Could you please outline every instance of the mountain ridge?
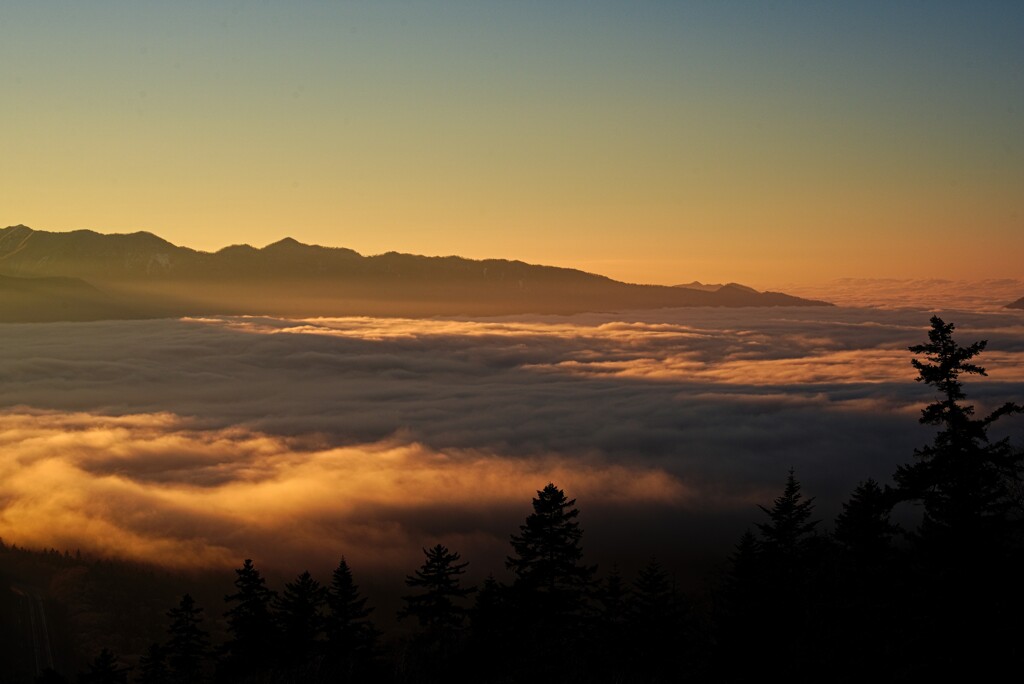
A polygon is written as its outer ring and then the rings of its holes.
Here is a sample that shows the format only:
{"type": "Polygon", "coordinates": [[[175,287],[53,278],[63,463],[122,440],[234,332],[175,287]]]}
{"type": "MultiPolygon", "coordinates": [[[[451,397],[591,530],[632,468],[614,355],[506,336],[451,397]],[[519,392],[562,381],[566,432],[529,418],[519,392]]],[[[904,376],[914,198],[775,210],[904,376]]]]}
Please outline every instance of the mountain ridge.
{"type": "Polygon", "coordinates": [[[110,306],[144,316],[234,314],[297,316],[376,315],[423,316],[446,315],[503,315],[521,313],[550,313],[563,314],[624,309],[707,306],[831,306],[826,302],[798,298],[780,293],[761,292],[732,283],[711,290],[625,283],[581,270],[502,259],[475,260],[457,256],[424,256],[395,252],[366,256],[347,248],[309,245],[288,236],[261,248],[243,244],[206,252],[179,246],[149,232],[102,234],[88,229],[56,234],[19,225],[0,229],[0,274],[23,279],[60,277],[78,279],[109,298],[110,306]]]}

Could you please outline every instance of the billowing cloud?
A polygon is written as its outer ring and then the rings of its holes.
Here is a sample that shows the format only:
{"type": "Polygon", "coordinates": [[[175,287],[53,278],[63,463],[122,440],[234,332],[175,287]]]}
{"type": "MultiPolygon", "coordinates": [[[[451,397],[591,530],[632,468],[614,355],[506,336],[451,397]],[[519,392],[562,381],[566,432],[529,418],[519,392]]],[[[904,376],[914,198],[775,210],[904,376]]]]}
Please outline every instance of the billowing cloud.
{"type": "Polygon", "coordinates": [[[571,488],[575,495],[613,506],[713,507],[732,504],[700,493],[660,468],[634,464],[617,465],[551,457],[511,459],[480,451],[453,450],[444,453],[398,439],[346,447],[328,447],[303,439],[277,437],[236,428],[198,430],[193,421],[166,414],[105,416],[22,410],[0,414],[0,531],[23,544],[67,547],[84,546],[102,553],[176,566],[226,566],[247,555],[326,566],[344,552],[368,568],[396,566],[422,543],[442,537],[452,544],[500,546],[536,489],[551,479],[571,488]]]}
{"type": "MultiPolygon", "coordinates": [[[[933,394],[915,381],[907,346],[925,340],[928,312],[855,309],[699,310],[694,309],[474,320],[322,319],[299,321],[258,318],[4,325],[0,381],[0,536],[23,543],[93,547],[108,553],[188,564],[228,564],[247,554],[286,564],[295,559],[324,563],[343,552],[384,568],[416,563],[419,546],[438,540],[474,549],[499,569],[509,535],[527,512],[533,491],[553,480],[579,499],[588,532],[588,549],[607,559],[623,553],[684,557],[701,543],[727,549],[742,528],[759,518],[754,503],[770,501],[792,465],[827,519],[858,479],[886,477],[931,435],[917,423],[918,410],[933,394]]],[[[1024,317],[1015,312],[951,313],[962,342],[987,337],[989,378],[971,379],[967,391],[981,409],[1024,396],[1024,317]]],[[[1006,434],[1024,437],[1018,420],[1006,434]]]]}

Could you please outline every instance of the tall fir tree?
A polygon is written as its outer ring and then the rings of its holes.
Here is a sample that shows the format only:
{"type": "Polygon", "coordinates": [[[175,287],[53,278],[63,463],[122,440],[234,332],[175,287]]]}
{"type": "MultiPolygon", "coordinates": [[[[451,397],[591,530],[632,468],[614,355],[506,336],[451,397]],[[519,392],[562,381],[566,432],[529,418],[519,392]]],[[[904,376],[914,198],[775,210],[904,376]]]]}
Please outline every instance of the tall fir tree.
{"type": "Polygon", "coordinates": [[[918,357],[910,361],[918,373],[917,381],[933,387],[938,395],[922,411],[919,423],[938,428],[931,443],[915,450],[915,462],[900,466],[894,475],[900,499],[920,503],[924,508],[921,523],[914,535],[916,581],[912,587],[913,612],[921,616],[917,635],[922,653],[919,678],[981,680],[996,679],[1001,659],[994,655],[1014,649],[1016,643],[1004,627],[1024,610],[1024,593],[1018,580],[1022,569],[1021,518],[1016,495],[1024,474],[1024,454],[1013,449],[1007,439],[990,441],[989,430],[1000,418],[1024,411],[1024,407],[1008,401],[981,419],[975,416],[975,407],[967,403],[962,377],[988,373],[973,360],[987,348],[984,340],[962,347],[953,337],[955,326],[933,315],[926,343],[908,347],[918,357]]]}
{"type": "Polygon", "coordinates": [[[120,664],[115,654],[104,647],[88,666],[88,670],[79,677],[79,681],[85,684],[124,684],[127,680],[127,669],[120,664]]]}
{"type": "Polygon", "coordinates": [[[327,590],[326,601],[328,610],[325,621],[325,628],[330,652],[340,654],[349,654],[359,652],[367,652],[372,650],[378,634],[369,617],[373,609],[367,606],[367,598],[362,596],[346,559],[342,557],[337,568],[333,571],[331,583],[327,590]]]}
{"type": "Polygon", "coordinates": [[[194,600],[189,594],[185,594],[177,607],[167,612],[170,622],[168,630],[168,640],[165,652],[171,681],[177,684],[194,684],[204,680],[204,663],[209,650],[209,635],[202,627],[202,615],[203,609],[197,606],[194,600]]]}
{"type": "Polygon", "coordinates": [[[235,593],[225,596],[225,602],[233,605],[225,614],[229,638],[224,647],[227,653],[226,667],[234,672],[264,669],[275,660],[280,641],[272,610],[272,604],[277,594],[266,587],[265,580],[250,559],[246,559],[241,569],[236,569],[235,593]]]}
{"type": "Polygon", "coordinates": [[[919,422],[940,428],[932,443],[916,450],[916,462],[898,467],[895,477],[899,492],[904,499],[921,501],[925,507],[920,536],[926,545],[933,543],[955,551],[945,557],[975,563],[977,554],[986,555],[1001,548],[1013,536],[1008,528],[1011,510],[1015,504],[1015,490],[1022,478],[1022,453],[1013,450],[1006,439],[990,443],[987,430],[999,418],[1024,411],[1024,407],[1007,402],[982,419],[975,418],[974,406],[963,403],[966,397],[960,377],[964,375],[987,375],[985,369],[971,361],[987,347],[985,339],[962,347],[953,338],[954,325],[933,315],[927,343],[909,347],[910,351],[925,358],[910,361],[918,373],[917,381],[933,386],[938,392],[938,399],[924,408],[919,422]]]}
{"type": "Polygon", "coordinates": [[[571,616],[579,616],[592,589],[592,579],[596,568],[582,563],[583,551],[581,543],[583,532],[578,521],[579,510],[575,508],[576,500],[567,498],[564,491],[549,482],[532,501],[533,511],[520,528],[520,534],[511,536],[511,544],[515,553],[507,558],[506,565],[515,574],[515,586],[521,597],[536,597],[551,618],[561,622],[571,616]]]}
{"type": "Polygon", "coordinates": [[[145,654],[140,657],[139,664],[139,674],[135,681],[139,684],[171,684],[171,676],[167,664],[166,650],[160,643],[152,643],[148,648],[145,654]]]}
{"type": "Polygon", "coordinates": [[[820,521],[812,519],[814,497],[802,501],[801,486],[795,477],[795,471],[791,468],[788,473],[786,484],[782,495],[776,498],[771,508],[758,506],[769,518],[768,522],[756,524],[762,536],[760,547],[768,558],[775,560],[794,559],[801,553],[811,534],[820,521]]]}
{"type": "Polygon", "coordinates": [[[882,562],[890,551],[893,538],[899,528],[891,522],[890,518],[895,494],[880,486],[874,479],[870,478],[857,485],[849,501],[842,504],[842,510],[835,520],[834,538],[859,562],[882,562]]]}
{"type": "Polygon", "coordinates": [[[282,639],[281,644],[286,660],[294,662],[304,662],[310,659],[317,647],[324,624],[324,615],[325,591],[308,571],[304,571],[295,581],[286,583],[283,592],[276,601],[276,614],[282,639]]]}
{"type": "Polygon", "coordinates": [[[406,577],[406,585],[419,592],[402,597],[406,604],[399,614],[400,618],[415,617],[423,628],[434,634],[444,634],[453,632],[461,628],[466,612],[461,602],[475,589],[462,587],[460,576],[464,574],[468,562],[459,562],[461,558],[457,552],[450,552],[447,547],[438,544],[429,549],[422,549],[426,559],[421,567],[411,575],[406,577]]]}

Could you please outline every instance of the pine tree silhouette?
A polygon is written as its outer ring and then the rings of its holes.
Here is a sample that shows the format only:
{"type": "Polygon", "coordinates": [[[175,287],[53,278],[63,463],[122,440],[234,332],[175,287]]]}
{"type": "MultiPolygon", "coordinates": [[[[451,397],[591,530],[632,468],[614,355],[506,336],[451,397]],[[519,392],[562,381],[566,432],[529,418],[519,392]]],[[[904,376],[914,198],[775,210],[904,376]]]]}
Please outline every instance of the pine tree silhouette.
{"type": "Polygon", "coordinates": [[[428,632],[444,634],[460,629],[467,611],[459,602],[475,590],[461,586],[460,577],[469,563],[459,563],[460,555],[449,551],[445,546],[438,544],[430,549],[423,549],[426,559],[422,566],[412,575],[406,577],[406,585],[421,592],[403,597],[406,605],[399,613],[400,618],[415,617],[428,632]]]}
{"type": "Polygon", "coordinates": [[[840,543],[861,562],[881,562],[891,548],[893,536],[898,532],[898,527],[891,523],[890,516],[894,501],[894,494],[885,490],[874,479],[870,478],[857,485],[848,502],[843,503],[843,510],[835,519],[834,538],[840,543]]]}
{"type": "Polygon", "coordinates": [[[939,396],[923,409],[919,422],[939,428],[931,444],[915,450],[916,462],[898,467],[894,476],[901,499],[923,503],[922,522],[913,537],[917,554],[914,569],[919,579],[913,587],[914,613],[920,616],[916,633],[922,648],[917,678],[988,680],[1000,677],[1000,653],[1011,651],[1017,644],[1003,626],[1016,618],[1024,608],[1024,591],[1020,588],[1021,558],[1021,519],[1015,498],[1021,484],[1024,453],[1013,450],[1007,439],[991,442],[987,431],[1000,418],[1024,411],[1024,407],[1007,402],[982,419],[976,418],[974,406],[965,403],[962,375],[987,375],[984,368],[972,362],[988,346],[984,340],[963,347],[953,339],[954,326],[933,315],[927,343],[909,347],[910,351],[925,358],[911,360],[919,381],[935,388],[939,396]]]}
{"type": "Polygon", "coordinates": [[[774,558],[795,558],[799,553],[814,529],[820,521],[810,519],[813,513],[813,498],[802,500],[801,484],[796,480],[794,470],[790,468],[783,494],[775,499],[771,509],[758,505],[769,518],[769,522],[756,524],[762,536],[761,546],[765,554],[774,558]]]}
{"type": "Polygon", "coordinates": [[[634,651],[638,654],[639,669],[655,679],[667,676],[673,672],[680,676],[681,658],[689,645],[683,634],[683,606],[672,582],[660,564],[653,557],[639,574],[633,584],[632,599],[630,603],[634,651]]]}
{"type": "Polygon", "coordinates": [[[189,594],[185,594],[177,607],[167,612],[170,619],[166,656],[172,681],[181,684],[192,684],[203,680],[203,664],[209,649],[209,637],[206,631],[202,629],[202,611],[189,594]]]}
{"type": "Polygon", "coordinates": [[[537,596],[551,618],[562,621],[569,616],[577,615],[584,609],[584,602],[591,589],[592,578],[596,568],[582,564],[583,552],[581,542],[583,532],[577,520],[580,511],[575,507],[576,500],[567,498],[564,492],[550,482],[532,501],[533,512],[520,527],[520,534],[511,536],[511,542],[515,555],[507,557],[506,565],[515,575],[515,585],[521,594],[537,596]]]}
{"type": "Polygon", "coordinates": [[[359,588],[354,581],[352,571],[343,556],[332,576],[326,595],[327,612],[324,623],[326,637],[325,660],[327,671],[333,673],[327,678],[342,682],[374,681],[379,678],[379,673],[374,672],[376,665],[376,642],[380,634],[368,618],[373,609],[366,606],[368,600],[361,595],[359,588]]]}
{"type": "Polygon", "coordinates": [[[88,666],[88,671],[78,678],[85,684],[124,684],[127,680],[127,670],[118,664],[118,658],[108,649],[104,648],[88,666]]]}
{"type": "Polygon", "coordinates": [[[227,653],[226,667],[231,670],[242,671],[263,669],[273,662],[278,652],[279,638],[271,608],[276,593],[265,587],[265,580],[250,559],[246,559],[242,568],[236,570],[235,593],[225,596],[225,602],[233,605],[225,614],[229,639],[224,647],[227,653]]]}
{"type": "Polygon", "coordinates": [[[167,664],[165,648],[158,643],[154,643],[149,646],[146,653],[139,659],[139,675],[136,680],[137,684],[169,684],[172,680],[167,664]]]}
{"type": "Polygon", "coordinates": [[[286,584],[283,592],[278,599],[276,614],[280,628],[282,650],[286,659],[292,662],[306,663],[317,648],[317,643],[323,628],[324,620],[323,611],[326,592],[308,571],[304,571],[295,581],[286,584]]]}
{"type": "Polygon", "coordinates": [[[631,592],[617,566],[614,566],[596,591],[596,596],[598,603],[598,619],[605,629],[620,635],[626,632],[631,616],[631,592]]]}
{"type": "Polygon", "coordinates": [[[925,509],[920,534],[926,544],[932,542],[956,550],[947,558],[975,562],[973,556],[1004,547],[1010,536],[1007,526],[1016,488],[1022,479],[1022,454],[1013,450],[1006,439],[990,444],[987,429],[1000,417],[1024,411],[1024,407],[1007,402],[983,419],[974,418],[974,406],[961,403],[966,398],[960,375],[987,375],[986,370],[970,361],[988,346],[984,340],[962,347],[952,337],[955,326],[933,315],[928,343],[909,347],[910,352],[925,356],[924,362],[915,358],[911,362],[918,371],[918,381],[936,387],[939,399],[923,409],[920,423],[940,427],[932,443],[916,450],[917,462],[897,468],[895,479],[902,498],[922,501],[925,509]]]}
{"type": "Polygon", "coordinates": [[[367,599],[361,596],[359,587],[355,584],[351,570],[343,556],[337,568],[333,571],[331,584],[327,590],[326,599],[328,609],[325,624],[330,653],[347,655],[359,652],[368,652],[372,650],[378,634],[369,618],[373,609],[366,606],[367,599]]]}

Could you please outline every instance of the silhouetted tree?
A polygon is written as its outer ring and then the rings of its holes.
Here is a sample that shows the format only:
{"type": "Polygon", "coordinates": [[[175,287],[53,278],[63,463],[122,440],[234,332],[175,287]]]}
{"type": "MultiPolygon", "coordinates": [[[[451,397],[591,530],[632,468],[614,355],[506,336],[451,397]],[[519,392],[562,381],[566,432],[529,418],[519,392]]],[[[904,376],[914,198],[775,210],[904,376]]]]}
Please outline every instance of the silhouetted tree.
{"type": "Polygon", "coordinates": [[[284,590],[277,602],[277,615],[282,639],[281,644],[286,658],[294,662],[306,662],[314,651],[323,627],[324,617],[322,613],[325,601],[325,591],[309,572],[305,570],[294,582],[286,583],[284,590]]]}
{"type": "Polygon", "coordinates": [[[636,655],[631,632],[632,616],[630,608],[631,593],[627,584],[617,567],[613,566],[609,573],[595,590],[596,610],[592,627],[593,636],[590,640],[589,672],[591,680],[626,681],[635,668],[636,655]]]}
{"type": "Polygon", "coordinates": [[[209,635],[202,627],[202,611],[189,594],[185,594],[177,607],[169,611],[170,625],[168,629],[168,641],[166,649],[167,662],[170,668],[171,680],[180,684],[190,684],[203,680],[203,664],[209,649],[209,635]]]}
{"type": "Polygon", "coordinates": [[[515,585],[521,596],[534,597],[537,603],[541,603],[547,618],[555,623],[565,623],[567,619],[578,618],[590,589],[595,567],[582,564],[583,552],[581,542],[583,532],[577,520],[580,511],[575,507],[576,500],[567,498],[564,492],[550,482],[532,501],[533,512],[520,527],[520,534],[512,535],[511,542],[515,555],[507,557],[506,565],[515,575],[515,585]]]}
{"type": "Polygon", "coordinates": [[[728,571],[725,577],[725,589],[732,603],[739,606],[749,604],[751,600],[750,594],[755,591],[754,587],[761,578],[760,556],[761,546],[757,538],[748,528],[741,537],[728,561],[729,565],[728,571]]]}
{"type": "Polygon", "coordinates": [[[459,602],[475,590],[462,587],[460,577],[468,566],[467,562],[459,563],[460,554],[449,551],[447,547],[438,544],[430,549],[423,549],[426,559],[422,566],[412,575],[406,577],[406,585],[421,591],[402,597],[407,605],[398,613],[400,618],[415,617],[421,626],[433,634],[444,634],[460,629],[467,611],[459,602]]]}
{"type": "Polygon", "coordinates": [[[271,609],[276,594],[265,586],[265,580],[254,566],[251,559],[246,559],[242,568],[235,570],[237,576],[234,583],[236,592],[225,597],[226,602],[233,605],[225,614],[229,639],[225,645],[228,658],[225,664],[229,671],[239,672],[264,669],[276,656],[279,639],[271,609]]]}
{"type": "Polygon", "coordinates": [[[974,418],[974,406],[961,403],[966,398],[960,375],[986,375],[985,369],[971,362],[988,344],[983,340],[963,348],[953,338],[954,325],[932,316],[928,343],[909,347],[910,352],[926,357],[924,361],[914,358],[911,362],[918,371],[918,381],[934,386],[939,394],[939,399],[923,409],[920,423],[940,427],[932,443],[916,450],[917,462],[897,468],[895,479],[903,498],[922,501],[925,509],[920,535],[926,544],[933,541],[947,548],[955,548],[953,553],[940,552],[948,559],[975,562],[977,553],[986,554],[1005,545],[1010,536],[1006,527],[1009,512],[1014,507],[1014,486],[1021,480],[1022,455],[1012,449],[1007,440],[989,442],[988,429],[999,417],[1024,411],[1024,407],[1007,402],[983,419],[974,418]]]}
{"type": "Polygon", "coordinates": [[[915,569],[919,580],[914,587],[912,613],[919,617],[913,633],[919,642],[918,678],[953,678],[979,680],[994,678],[1000,660],[999,653],[1014,649],[1015,643],[1002,626],[1015,619],[1024,607],[1024,596],[1020,587],[1020,521],[1016,508],[1016,496],[1022,477],[1022,454],[1011,447],[1007,439],[991,442],[987,431],[1001,417],[1021,412],[1024,408],[1007,402],[984,418],[976,418],[973,405],[966,404],[961,375],[986,375],[985,369],[971,361],[988,346],[984,340],[963,347],[953,339],[954,326],[933,315],[927,343],[909,347],[910,351],[925,358],[911,360],[918,373],[917,380],[935,388],[939,397],[923,409],[919,422],[939,428],[931,444],[915,450],[916,462],[898,467],[894,477],[901,498],[923,503],[922,522],[914,538],[919,553],[915,569]]]}
{"type": "Polygon", "coordinates": [[[884,490],[874,479],[870,478],[857,485],[849,501],[844,503],[842,512],[835,519],[834,538],[848,551],[861,562],[880,562],[890,549],[893,537],[899,529],[891,523],[890,516],[894,501],[893,494],[884,490]]]}
{"type": "Polygon", "coordinates": [[[814,498],[802,500],[801,484],[796,480],[794,470],[790,468],[783,494],[776,498],[771,509],[758,505],[769,518],[769,522],[756,524],[762,536],[761,549],[771,559],[795,559],[800,552],[819,521],[811,520],[814,498]]]}
{"type": "Polygon", "coordinates": [[[475,635],[482,638],[491,638],[501,633],[505,620],[505,603],[504,588],[498,583],[493,574],[489,574],[478,592],[473,606],[470,611],[471,625],[475,635]]]}
{"type": "Polygon", "coordinates": [[[351,570],[343,556],[333,573],[331,584],[327,591],[326,600],[329,611],[326,618],[325,627],[331,649],[346,651],[368,650],[373,646],[377,633],[369,617],[373,609],[366,605],[367,599],[360,594],[359,587],[355,584],[351,570]]]}
{"type": "Polygon", "coordinates": [[[631,593],[623,577],[617,567],[613,566],[608,575],[597,589],[596,594],[598,605],[598,620],[604,627],[615,633],[625,633],[630,619],[630,605],[631,593]]]}
{"type": "Polygon", "coordinates": [[[581,670],[582,644],[588,619],[589,599],[593,589],[592,578],[596,568],[583,563],[582,536],[575,499],[568,499],[562,490],[549,482],[532,501],[532,512],[511,539],[514,554],[506,558],[506,566],[515,576],[510,593],[513,604],[514,642],[512,648],[523,655],[517,677],[528,677],[530,672],[546,672],[549,680],[572,676],[581,670]]]}
{"type": "Polygon", "coordinates": [[[488,575],[476,595],[474,603],[469,612],[470,622],[470,639],[469,646],[466,650],[468,672],[476,672],[478,677],[487,672],[505,672],[509,658],[509,608],[507,600],[507,589],[495,579],[493,575],[488,575]]]}
{"type": "Polygon", "coordinates": [[[117,657],[108,649],[104,648],[88,666],[88,671],[80,677],[80,681],[86,684],[123,684],[127,681],[126,676],[127,670],[123,667],[119,666],[117,657]]]}
{"type": "Polygon", "coordinates": [[[751,654],[762,641],[761,624],[768,612],[765,607],[767,578],[761,553],[760,542],[748,528],[741,537],[729,559],[718,598],[717,611],[717,634],[718,648],[716,653],[719,668],[724,672],[724,681],[746,681],[753,678],[762,666],[751,658],[751,654]]]}
{"type": "Polygon", "coordinates": [[[159,643],[154,643],[149,646],[146,653],[139,659],[139,674],[136,680],[137,684],[169,684],[171,680],[165,650],[159,643]]]}

